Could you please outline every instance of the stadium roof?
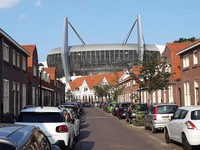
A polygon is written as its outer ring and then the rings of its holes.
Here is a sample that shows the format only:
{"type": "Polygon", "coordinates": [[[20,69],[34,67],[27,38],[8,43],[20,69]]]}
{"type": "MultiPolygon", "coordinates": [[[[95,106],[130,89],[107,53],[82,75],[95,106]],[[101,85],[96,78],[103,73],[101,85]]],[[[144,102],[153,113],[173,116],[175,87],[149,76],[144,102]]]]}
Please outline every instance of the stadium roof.
{"type": "MultiPolygon", "coordinates": [[[[69,49],[70,47],[70,52],[88,51],[93,51],[110,50],[138,50],[138,44],[90,44],[88,45],[80,45],[70,46],[69,49]]],[[[160,51],[160,53],[162,53],[164,49],[164,46],[160,45],[150,44],[145,44],[146,48],[146,50],[155,51],[160,51]]],[[[48,55],[52,54],[56,54],[61,52],[61,48],[55,48],[49,52],[48,55]]]]}

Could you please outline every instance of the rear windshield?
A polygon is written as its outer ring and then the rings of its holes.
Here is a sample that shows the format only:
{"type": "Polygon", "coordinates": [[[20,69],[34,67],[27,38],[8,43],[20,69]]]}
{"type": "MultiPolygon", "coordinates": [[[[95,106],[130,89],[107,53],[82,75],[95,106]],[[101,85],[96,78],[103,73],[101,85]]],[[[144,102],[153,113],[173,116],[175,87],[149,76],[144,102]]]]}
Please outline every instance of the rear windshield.
{"type": "Polygon", "coordinates": [[[157,109],[158,113],[159,114],[163,114],[174,113],[178,108],[178,106],[174,105],[163,105],[161,106],[157,106],[158,110],[157,109]]]}
{"type": "Polygon", "coordinates": [[[148,108],[146,104],[139,104],[138,109],[140,111],[144,111],[148,110],[148,108]]]}
{"type": "Polygon", "coordinates": [[[128,107],[132,104],[130,103],[125,103],[120,106],[122,107],[128,107]]]}
{"type": "Polygon", "coordinates": [[[200,120],[200,110],[194,110],[196,111],[192,111],[191,114],[191,120],[200,120]]]}
{"type": "Polygon", "coordinates": [[[21,112],[17,120],[17,122],[52,122],[50,123],[55,122],[63,122],[64,120],[64,119],[60,113],[44,112],[46,113],[42,112],[21,112]]]}

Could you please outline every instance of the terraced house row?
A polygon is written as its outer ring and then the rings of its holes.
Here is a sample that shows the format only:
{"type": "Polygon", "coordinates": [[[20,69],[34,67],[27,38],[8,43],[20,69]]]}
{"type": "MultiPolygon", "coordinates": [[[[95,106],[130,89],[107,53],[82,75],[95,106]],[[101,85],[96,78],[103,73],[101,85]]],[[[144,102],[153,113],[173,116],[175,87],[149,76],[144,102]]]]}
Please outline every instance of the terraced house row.
{"type": "MultiPolygon", "coordinates": [[[[148,100],[150,99],[148,94],[145,90],[141,92],[141,103],[176,103],[180,106],[197,105],[200,103],[200,91],[199,87],[200,83],[200,39],[193,42],[181,43],[167,43],[164,50],[162,57],[166,58],[167,62],[171,64],[171,71],[172,75],[170,78],[170,83],[172,83],[167,90],[159,90],[153,93],[151,98],[151,102],[148,100]]],[[[68,83],[67,86],[68,91],[71,91],[72,99],[76,99],[81,101],[85,101],[92,102],[98,101],[98,97],[95,95],[94,86],[104,82],[110,85],[114,83],[111,81],[115,78],[113,73],[109,74],[106,74],[83,77],[78,78],[68,83]]],[[[118,102],[131,101],[130,97],[132,93],[139,93],[139,87],[135,81],[131,79],[130,74],[128,70],[123,71],[118,73],[118,82],[125,87],[122,93],[118,98],[118,102]]],[[[133,66],[132,72],[137,73],[139,69],[137,66],[133,66]]]]}
{"type": "Polygon", "coordinates": [[[4,31],[0,29],[0,73],[0,97],[1,95],[0,102],[0,110],[1,110],[0,114],[1,122],[6,122],[6,117],[8,114],[14,116],[18,115],[21,109],[27,105],[46,105],[50,106],[52,105],[56,105],[56,101],[63,102],[65,101],[65,85],[61,81],[57,80],[56,72],[56,68],[46,68],[38,64],[38,56],[37,49],[36,45],[20,45],[4,31]]]}

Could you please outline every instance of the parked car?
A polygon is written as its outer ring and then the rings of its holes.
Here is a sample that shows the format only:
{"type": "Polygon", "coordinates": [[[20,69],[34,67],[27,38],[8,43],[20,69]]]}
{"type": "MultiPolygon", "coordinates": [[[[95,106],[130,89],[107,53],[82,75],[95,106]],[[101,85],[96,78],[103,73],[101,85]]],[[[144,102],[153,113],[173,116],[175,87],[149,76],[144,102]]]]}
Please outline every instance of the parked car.
{"type": "Polygon", "coordinates": [[[112,115],[115,116],[117,115],[117,112],[119,108],[120,103],[117,103],[112,110],[112,115]]]}
{"type": "Polygon", "coordinates": [[[175,104],[171,103],[161,103],[159,104],[151,104],[149,108],[149,112],[145,115],[144,121],[144,125],[146,130],[150,128],[152,132],[152,133],[156,133],[158,129],[159,130],[163,130],[166,124],[166,122],[170,120],[173,114],[178,108],[179,107],[175,104]]]}
{"type": "Polygon", "coordinates": [[[132,103],[130,102],[123,102],[119,104],[119,108],[117,110],[116,114],[119,119],[127,118],[126,117],[126,112],[128,108],[132,103]]]}
{"type": "Polygon", "coordinates": [[[51,144],[47,137],[40,128],[38,128],[34,126],[30,126],[11,124],[0,124],[0,149],[3,150],[23,150],[21,149],[28,150],[34,149],[49,150],[60,150],[60,148],[58,146],[54,145],[51,144]]]}
{"type": "Polygon", "coordinates": [[[38,127],[45,133],[52,144],[57,144],[62,149],[72,149],[74,145],[74,137],[75,135],[74,126],[69,119],[65,120],[65,115],[64,117],[63,109],[58,108],[60,107],[55,107],[39,106],[37,107],[26,107],[23,109],[21,111],[15,123],[16,124],[33,125],[33,124],[37,127],[38,127]]]}
{"type": "Polygon", "coordinates": [[[107,104],[106,111],[106,112],[111,113],[113,109],[118,102],[116,101],[111,101],[107,104]]]}
{"type": "Polygon", "coordinates": [[[148,111],[148,107],[147,103],[140,103],[136,104],[134,103],[130,105],[127,110],[126,115],[126,121],[130,123],[130,125],[135,118],[136,118],[136,115],[138,111],[144,111],[145,115],[148,111]]]}
{"type": "Polygon", "coordinates": [[[74,124],[75,136],[75,140],[77,140],[79,135],[80,135],[80,120],[76,113],[75,113],[73,109],[69,108],[67,110],[69,114],[70,119],[70,121],[71,119],[74,124]]]}
{"type": "Polygon", "coordinates": [[[184,150],[192,150],[192,147],[197,145],[200,146],[200,106],[183,106],[185,107],[180,107],[174,114],[170,121],[169,120],[166,124],[165,130],[165,138],[167,143],[170,143],[171,141],[172,140],[177,142],[182,143],[183,149],[184,150]]]}
{"type": "Polygon", "coordinates": [[[73,105],[69,104],[61,104],[63,105],[59,105],[58,107],[63,109],[64,108],[68,109],[69,108],[73,109],[79,119],[80,117],[80,113],[77,107],[73,105]]]}

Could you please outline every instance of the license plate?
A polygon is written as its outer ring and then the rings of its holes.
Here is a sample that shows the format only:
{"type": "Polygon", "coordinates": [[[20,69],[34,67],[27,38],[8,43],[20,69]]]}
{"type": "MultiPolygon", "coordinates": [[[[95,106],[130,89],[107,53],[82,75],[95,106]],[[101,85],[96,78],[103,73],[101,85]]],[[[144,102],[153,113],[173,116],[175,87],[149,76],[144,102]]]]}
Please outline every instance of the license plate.
{"type": "Polygon", "coordinates": [[[168,121],[169,119],[168,115],[167,117],[162,117],[164,121],[168,121]]]}

